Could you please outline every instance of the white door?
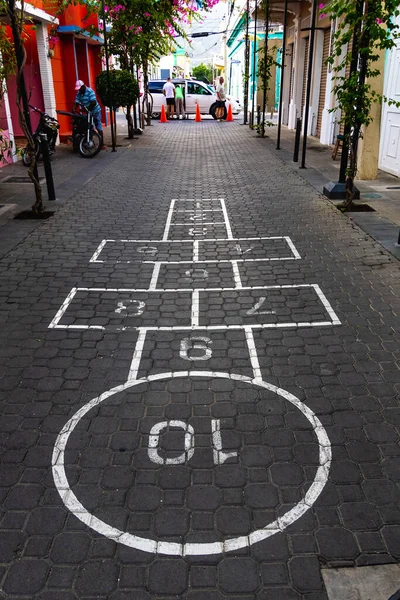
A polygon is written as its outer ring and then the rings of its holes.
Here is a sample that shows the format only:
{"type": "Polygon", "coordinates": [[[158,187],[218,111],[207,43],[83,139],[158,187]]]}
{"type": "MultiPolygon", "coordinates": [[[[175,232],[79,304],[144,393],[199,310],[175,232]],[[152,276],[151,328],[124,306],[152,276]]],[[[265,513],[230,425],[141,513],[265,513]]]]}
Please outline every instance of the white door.
{"type": "MultiPolygon", "coordinates": [[[[383,107],[380,146],[380,153],[379,168],[385,171],[400,177],[400,109],[385,103],[383,107]]],[[[385,96],[389,99],[400,101],[400,40],[397,40],[396,45],[390,52],[387,68],[385,91],[385,96]]]]}

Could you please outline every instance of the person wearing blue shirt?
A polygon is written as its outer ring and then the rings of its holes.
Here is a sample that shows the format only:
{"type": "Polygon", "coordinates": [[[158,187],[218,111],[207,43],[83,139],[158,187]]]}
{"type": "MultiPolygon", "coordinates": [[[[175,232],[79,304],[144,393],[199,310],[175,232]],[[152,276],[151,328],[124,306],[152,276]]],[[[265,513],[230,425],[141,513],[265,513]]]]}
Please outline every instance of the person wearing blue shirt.
{"type": "Polygon", "coordinates": [[[77,91],[75,102],[74,111],[79,105],[83,105],[86,109],[90,111],[93,117],[93,121],[96,129],[100,136],[102,147],[103,145],[103,129],[101,119],[101,109],[96,97],[95,93],[90,87],[86,86],[82,80],[77,80],[75,87],[75,91],[77,91]]]}

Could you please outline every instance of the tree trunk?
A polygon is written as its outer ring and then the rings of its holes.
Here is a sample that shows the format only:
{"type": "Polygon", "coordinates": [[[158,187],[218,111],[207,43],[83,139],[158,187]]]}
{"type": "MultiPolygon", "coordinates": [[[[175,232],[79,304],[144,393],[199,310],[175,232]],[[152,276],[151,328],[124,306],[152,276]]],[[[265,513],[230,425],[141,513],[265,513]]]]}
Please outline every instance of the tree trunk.
{"type": "Polygon", "coordinates": [[[128,139],[133,139],[134,137],[134,128],[132,115],[131,110],[132,106],[127,106],[129,107],[126,107],[127,112],[126,113],[126,117],[128,129],[128,139]]]}
{"type": "Polygon", "coordinates": [[[151,110],[149,102],[148,81],[148,62],[146,58],[143,62],[143,75],[144,93],[142,105],[143,113],[145,116],[146,123],[149,127],[151,124],[151,110]]]}
{"type": "MultiPolygon", "coordinates": [[[[354,180],[356,176],[357,166],[358,140],[359,140],[361,125],[357,116],[352,123],[348,142],[349,162],[346,177],[346,198],[343,204],[345,210],[348,211],[351,209],[354,199],[355,194],[354,189],[354,180]]],[[[364,70],[362,74],[359,70],[360,53],[362,32],[361,22],[359,22],[353,33],[353,41],[350,68],[350,77],[358,72],[358,85],[360,86],[361,82],[365,82],[366,59],[363,60],[364,66],[364,70]]],[[[363,14],[364,10],[364,0],[357,0],[357,10],[359,14],[363,14]]],[[[345,152],[345,143],[341,152],[345,152]]]]}
{"type": "Polygon", "coordinates": [[[22,0],[20,10],[17,11],[15,0],[7,0],[7,10],[10,22],[13,38],[17,67],[16,83],[17,85],[17,103],[20,126],[27,140],[27,152],[31,160],[28,174],[34,186],[36,200],[32,208],[33,212],[38,214],[44,211],[41,186],[39,182],[36,157],[35,152],[35,144],[33,139],[29,107],[24,76],[24,69],[26,61],[26,53],[21,35],[23,19],[24,3],[22,0]]]}

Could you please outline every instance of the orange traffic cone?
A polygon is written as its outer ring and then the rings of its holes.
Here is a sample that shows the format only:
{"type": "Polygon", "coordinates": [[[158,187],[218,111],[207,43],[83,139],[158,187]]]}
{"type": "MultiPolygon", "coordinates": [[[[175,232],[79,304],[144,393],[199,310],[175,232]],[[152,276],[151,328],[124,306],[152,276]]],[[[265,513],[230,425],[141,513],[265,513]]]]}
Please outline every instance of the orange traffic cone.
{"type": "Polygon", "coordinates": [[[166,123],[168,122],[166,116],[165,109],[164,105],[162,105],[161,112],[160,123],[166,123]]]}
{"type": "Polygon", "coordinates": [[[227,122],[231,122],[234,121],[232,113],[232,106],[230,103],[228,106],[227,118],[226,119],[227,122]]]}
{"type": "Polygon", "coordinates": [[[196,104],[196,109],[195,122],[201,122],[202,120],[200,110],[199,104],[197,102],[196,104]]]}

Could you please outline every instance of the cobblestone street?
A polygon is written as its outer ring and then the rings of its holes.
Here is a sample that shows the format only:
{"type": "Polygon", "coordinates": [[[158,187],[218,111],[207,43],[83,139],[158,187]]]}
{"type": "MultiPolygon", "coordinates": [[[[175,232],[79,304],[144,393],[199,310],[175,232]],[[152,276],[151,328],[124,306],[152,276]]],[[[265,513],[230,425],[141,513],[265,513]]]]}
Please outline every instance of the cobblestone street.
{"type": "Polygon", "coordinates": [[[397,260],[327,201],[240,122],[230,123],[181,121],[149,127],[132,148],[126,148],[49,219],[0,260],[1,533],[0,538],[1,598],[51,600],[327,600],[321,569],[396,563],[400,560],[400,414],[399,273],[397,260]]]}

